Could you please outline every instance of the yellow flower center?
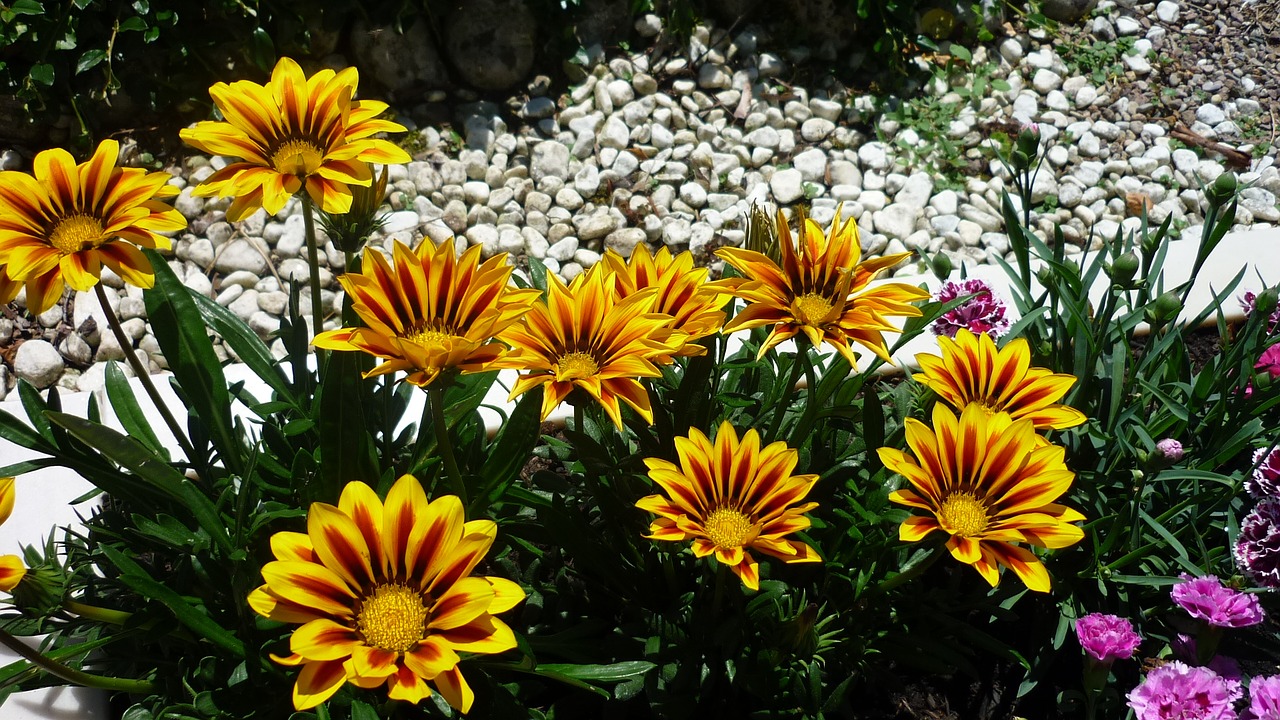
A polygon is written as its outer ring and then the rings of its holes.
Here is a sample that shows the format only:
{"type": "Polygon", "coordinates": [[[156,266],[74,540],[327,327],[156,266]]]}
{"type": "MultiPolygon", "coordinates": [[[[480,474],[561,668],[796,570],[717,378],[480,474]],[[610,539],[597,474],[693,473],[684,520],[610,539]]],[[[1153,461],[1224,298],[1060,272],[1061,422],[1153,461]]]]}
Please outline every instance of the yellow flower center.
{"type": "Polygon", "coordinates": [[[315,173],[319,168],[323,159],[324,153],[313,141],[305,139],[295,139],[284,142],[271,157],[274,168],[283,174],[305,177],[315,173]]]}
{"type": "Polygon", "coordinates": [[[376,587],[371,594],[364,598],[356,615],[357,628],[367,644],[389,651],[406,652],[424,638],[426,623],[429,613],[421,593],[402,584],[384,584],[376,587]]]}
{"type": "Polygon", "coordinates": [[[794,300],[793,307],[798,317],[796,319],[802,324],[814,326],[823,324],[827,315],[831,312],[833,305],[829,299],[816,293],[807,293],[794,300]]]}
{"type": "Polygon", "coordinates": [[[703,523],[707,537],[718,547],[725,548],[731,548],[742,547],[751,543],[757,537],[759,530],[749,517],[736,509],[725,507],[721,507],[712,512],[703,523]]]}
{"type": "Polygon", "coordinates": [[[403,339],[425,348],[445,346],[458,335],[437,328],[430,324],[425,324],[421,326],[411,328],[402,335],[403,339]]]}
{"type": "Polygon", "coordinates": [[[74,215],[61,219],[54,227],[49,237],[49,243],[63,254],[70,254],[81,251],[87,246],[95,246],[103,237],[103,228],[101,223],[97,218],[86,215],[74,215]]]}
{"type": "Polygon", "coordinates": [[[950,494],[943,502],[940,511],[940,518],[944,526],[951,534],[962,537],[974,537],[984,532],[989,524],[989,518],[985,504],[969,492],[956,492],[950,494]]]}
{"type": "Polygon", "coordinates": [[[572,352],[560,357],[557,364],[558,368],[557,376],[558,380],[592,377],[598,373],[599,368],[594,358],[589,354],[581,352],[572,352]]]}

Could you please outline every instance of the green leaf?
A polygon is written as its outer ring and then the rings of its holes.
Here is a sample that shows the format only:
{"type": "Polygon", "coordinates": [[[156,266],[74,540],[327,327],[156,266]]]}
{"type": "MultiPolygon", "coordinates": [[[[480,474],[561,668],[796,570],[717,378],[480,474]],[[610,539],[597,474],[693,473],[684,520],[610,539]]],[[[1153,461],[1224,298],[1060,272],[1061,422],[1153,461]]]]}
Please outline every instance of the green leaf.
{"type": "Polygon", "coordinates": [[[118,27],[121,32],[128,31],[142,31],[147,29],[147,25],[144,19],[137,16],[133,16],[120,23],[118,27]]]}
{"type": "Polygon", "coordinates": [[[234,352],[236,356],[277,393],[277,400],[287,403],[301,414],[301,407],[290,383],[266,344],[236,315],[210,298],[200,294],[192,293],[192,297],[203,319],[234,352]]]}
{"type": "Polygon", "coordinates": [[[275,46],[270,36],[265,29],[259,27],[254,30],[251,37],[251,55],[255,65],[264,71],[270,71],[275,64],[276,58],[275,46]]]}
{"type": "MultiPolygon", "coordinates": [[[[98,450],[103,456],[131,472],[150,486],[186,508],[198,524],[220,547],[229,552],[233,549],[224,524],[212,502],[182,474],[132,439],[109,428],[66,413],[50,413],[49,418],[77,439],[98,450]]],[[[111,493],[113,488],[103,486],[97,478],[88,478],[96,485],[111,493]]]]}
{"type": "Polygon", "coordinates": [[[9,11],[16,15],[42,15],[46,12],[43,3],[34,0],[17,0],[9,7],[9,11]]]}
{"type": "Polygon", "coordinates": [[[530,280],[533,286],[545,295],[547,291],[548,282],[547,277],[547,268],[540,260],[532,256],[528,256],[530,280]]]}
{"type": "Polygon", "coordinates": [[[110,545],[102,545],[101,549],[111,563],[121,571],[121,581],[144,596],[164,604],[183,625],[213,643],[237,656],[245,656],[244,644],[233,634],[214,621],[203,609],[194,607],[182,596],[167,586],[153,579],[142,567],[110,545]]]}
{"type": "Polygon", "coordinates": [[[362,400],[373,384],[360,377],[369,356],[359,352],[335,351],[329,353],[317,406],[317,421],[320,438],[320,473],[321,487],[308,494],[311,500],[335,502],[343,485],[353,480],[360,480],[373,484],[378,476],[376,453],[372,438],[367,430],[362,400]]]}
{"type": "Polygon", "coordinates": [[[28,425],[7,412],[0,409],[0,438],[26,448],[52,455],[55,450],[45,439],[28,425]]]}
{"type": "Polygon", "coordinates": [[[211,438],[228,470],[239,476],[243,470],[243,449],[232,423],[230,407],[231,401],[227,383],[207,332],[207,327],[193,299],[194,294],[179,280],[164,258],[152,249],[145,251],[152,265],[155,279],[154,287],[144,292],[144,299],[154,334],[178,384],[183,390],[190,408],[207,427],[211,438]]]}
{"type": "Polygon", "coordinates": [[[31,384],[24,380],[19,380],[17,387],[22,405],[34,429],[46,440],[50,443],[56,445],[56,440],[52,433],[51,427],[46,417],[46,412],[49,408],[40,396],[38,391],[31,384]]]}
{"type": "Polygon", "coordinates": [[[128,381],[116,362],[107,362],[105,373],[105,387],[111,406],[122,426],[129,436],[136,439],[150,450],[162,456],[167,454],[151,427],[139,405],[128,381]]]}
{"type": "Polygon", "coordinates": [[[373,707],[363,702],[357,700],[352,702],[351,709],[351,720],[379,720],[379,716],[377,710],[373,707]]]}
{"type": "Polygon", "coordinates": [[[107,56],[105,51],[101,49],[93,49],[85,52],[80,58],[77,63],[75,73],[77,75],[101,63],[107,56]]]}
{"type": "Polygon", "coordinates": [[[542,399],[542,392],[530,392],[524,394],[494,440],[488,459],[481,470],[482,488],[473,500],[468,516],[473,517],[484,515],[490,506],[501,500],[507,488],[517,479],[540,435],[540,407],[542,399]]]}
{"type": "Polygon", "coordinates": [[[630,678],[644,675],[657,666],[653,663],[646,661],[628,661],[605,665],[549,664],[539,664],[536,670],[554,673],[562,676],[586,681],[603,682],[620,682],[630,678]]]}

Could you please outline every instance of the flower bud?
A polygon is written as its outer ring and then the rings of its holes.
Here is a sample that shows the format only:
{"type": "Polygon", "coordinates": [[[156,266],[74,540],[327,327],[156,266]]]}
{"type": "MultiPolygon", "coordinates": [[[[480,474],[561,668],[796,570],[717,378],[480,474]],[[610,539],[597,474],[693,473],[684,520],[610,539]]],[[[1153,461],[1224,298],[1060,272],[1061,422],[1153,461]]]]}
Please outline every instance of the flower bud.
{"type": "Polygon", "coordinates": [[[1020,171],[1026,171],[1030,166],[1030,157],[1020,149],[1012,151],[1011,162],[1015,170],[1020,171]]]}
{"type": "Polygon", "coordinates": [[[11,592],[13,605],[26,617],[47,617],[58,611],[64,598],[67,579],[62,569],[52,562],[47,561],[37,566],[28,568],[22,579],[11,592]]]}
{"type": "Polygon", "coordinates": [[[1131,251],[1127,251],[1118,257],[1112,265],[1110,269],[1110,276],[1114,283],[1122,287],[1128,287],[1139,269],[1139,258],[1131,251]]]}
{"type": "Polygon", "coordinates": [[[942,281],[946,281],[949,277],[953,269],[953,262],[947,253],[941,251],[932,255],[930,259],[930,266],[932,271],[937,278],[942,281]]]}
{"type": "Polygon", "coordinates": [[[1171,438],[1164,438],[1156,443],[1156,453],[1161,456],[1171,463],[1175,463],[1181,460],[1185,453],[1183,446],[1178,440],[1171,438]]]}
{"type": "Polygon", "coordinates": [[[1236,192],[1238,184],[1235,174],[1230,172],[1223,172],[1206,190],[1206,196],[1212,206],[1221,206],[1229,202],[1236,192]]]}
{"type": "Polygon", "coordinates": [[[1145,316],[1148,322],[1155,327],[1159,327],[1176,318],[1182,309],[1182,303],[1176,292],[1169,291],[1160,295],[1148,305],[1145,311],[1145,316]]]}
{"type": "Polygon", "coordinates": [[[1038,154],[1041,135],[1038,125],[1033,123],[1024,126],[1017,138],[1017,149],[1023,153],[1028,158],[1036,156],[1038,154]]]}
{"type": "Polygon", "coordinates": [[[1254,312],[1259,312],[1264,316],[1269,317],[1275,312],[1278,302],[1280,302],[1280,286],[1274,286],[1266,289],[1256,295],[1254,302],[1254,312]]]}

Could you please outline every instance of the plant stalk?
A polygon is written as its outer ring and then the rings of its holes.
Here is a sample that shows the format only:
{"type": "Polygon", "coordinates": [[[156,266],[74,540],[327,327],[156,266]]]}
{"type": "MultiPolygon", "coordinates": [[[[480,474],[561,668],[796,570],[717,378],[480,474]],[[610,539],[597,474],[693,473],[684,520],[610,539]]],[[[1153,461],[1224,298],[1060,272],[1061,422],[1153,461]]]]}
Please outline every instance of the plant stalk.
{"type": "Polygon", "coordinates": [[[445,466],[446,473],[455,492],[465,508],[469,502],[467,489],[456,462],[444,412],[444,391],[438,380],[427,387],[428,402],[430,406],[437,445],[445,466]]]}
{"type": "Polygon", "coordinates": [[[63,609],[83,618],[113,625],[124,625],[133,615],[132,613],[93,606],[72,600],[63,600],[62,605],[63,609]]]}
{"type": "Polygon", "coordinates": [[[66,682],[81,686],[132,694],[146,694],[152,692],[155,687],[151,681],[106,677],[82,672],[50,658],[22,642],[6,631],[0,629],[0,643],[27,660],[40,669],[66,682]]]}
{"type": "Polygon", "coordinates": [[[165,402],[161,398],[150,376],[149,368],[143,365],[136,353],[129,338],[124,332],[117,316],[111,308],[102,286],[100,282],[93,287],[110,327],[127,361],[183,451],[189,463],[195,463],[196,454],[185,433],[165,402]]]}
{"type": "Polygon", "coordinates": [[[809,358],[808,354],[809,346],[801,337],[796,336],[796,356],[792,364],[786,384],[765,438],[767,442],[775,441],[783,423],[784,418],[796,394],[796,386],[805,366],[809,364],[809,358]]]}
{"type": "MultiPolygon", "coordinates": [[[[298,194],[301,200],[304,223],[304,231],[308,249],[309,283],[313,324],[312,331],[313,337],[323,331],[323,314],[321,302],[318,272],[318,251],[316,234],[313,216],[312,201],[308,193],[304,191],[298,194]]],[[[321,351],[317,349],[315,353],[319,356],[321,351]]],[[[317,367],[319,367],[319,357],[317,358],[317,367]]]]}

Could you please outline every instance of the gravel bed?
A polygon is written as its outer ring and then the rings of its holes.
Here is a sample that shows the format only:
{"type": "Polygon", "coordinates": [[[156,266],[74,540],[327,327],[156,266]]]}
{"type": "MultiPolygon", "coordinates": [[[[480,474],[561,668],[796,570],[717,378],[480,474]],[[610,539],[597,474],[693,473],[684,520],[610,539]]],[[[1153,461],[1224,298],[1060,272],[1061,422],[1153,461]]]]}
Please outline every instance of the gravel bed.
{"type": "MultiPolygon", "coordinates": [[[[1280,223],[1280,170],[1274,167],[1280,0],[1170,0],[1141,4],[1102,0],[1091,17],[1053,34],[1034,28],[974,49],[964,71],[925,83],[899,106],[946,108],[946,126],[926,128],[888,102],[832,84],[810,89],[787,83],[806,51],[771,52],[759,28],[699,28],[682,48],[661,42],[635,53],[595,58],[585,79],[557,97],[542,76],[501,106],[490,101],[461,104],[449,126],[410,125],[415,161],[391,169],[387,226],[370,244],[388,249],[394,240],[482,245],[484,255],[535,256],[567,281],[594,265],[608,249],[628,256],[639,244],[691,251],[700,262],[716,268],[715,248],[744,242],[746,218],[753,203],[787,206],[806,201],[815,220],[828,224],[838,211],[858,221],[866,254],[946,252],[957,263],[990,263],[1010,252],[998,207],[1010,177],[985,147],[1027,122],[1036,122],[1051,149],[1033,192],[1047,207],[1034,221],[1042,233],[1060,223],[1072,253],[1140,225],[1142,208],[1156,223],[1169,217],[1183,239],[1198,237],[1205,207],[1198,188],[1228,169],[1238,170],[1244,185],[1237,229],[1280,223]],[[942,144],[954,146],[960,172],[940,173],[942,144]],[[993,80],[980,97],[974,89],[978,76],[993,80]]],[[[232,310],[267,340],[279,328],[291,283],[302,282],[303,308],[309,308],[302,216],[296,200],[272,218],[260,212],[238,225],[224,221],[227,200],[194,198],[189,188],[226,163],[225,158],[192,156],[171,169],[188,230],[174,238],[173,267],[186,284],[232,310]]],[[[89,391],[102,387],[104,362],[124,357],[91,293],[80,293],[33,319],[20,301],[0,311],[0,400],[21,376],[37,386],[89,391]]],[[[160,371],[165,364],[147,324],[141,294],[104,269],[104,284],[129,337],[160,371]]],[[[322,303],[334,327],[341,302],[342,253],[322,237],[322,303]]],[[[637,29],[652,38],[661,30],[656,16],[637,20],[637,29]]],[[[0,160],[5,168],[22,167],[23,160],[10,150],[0,160]]],[[[898,275],[920,273],[920,260],[895,268],[898,275]]]]}

